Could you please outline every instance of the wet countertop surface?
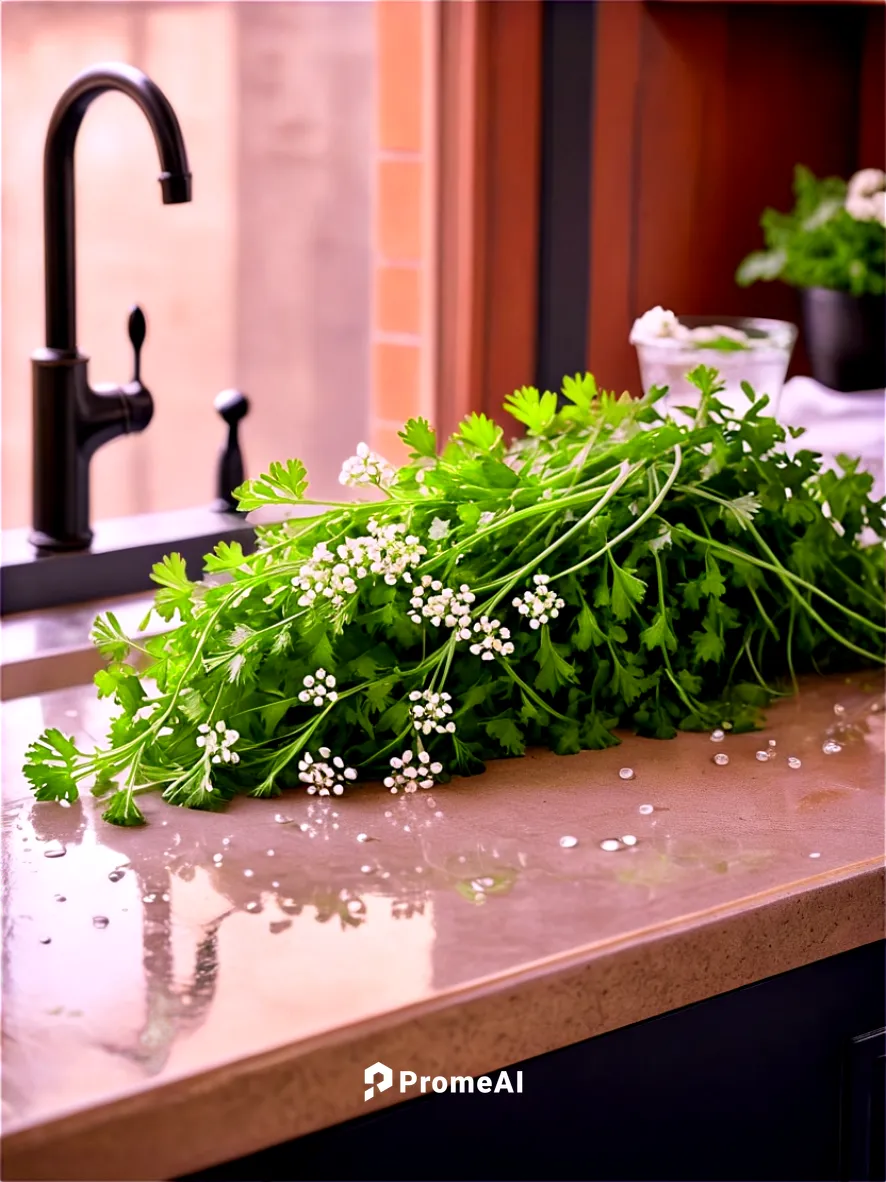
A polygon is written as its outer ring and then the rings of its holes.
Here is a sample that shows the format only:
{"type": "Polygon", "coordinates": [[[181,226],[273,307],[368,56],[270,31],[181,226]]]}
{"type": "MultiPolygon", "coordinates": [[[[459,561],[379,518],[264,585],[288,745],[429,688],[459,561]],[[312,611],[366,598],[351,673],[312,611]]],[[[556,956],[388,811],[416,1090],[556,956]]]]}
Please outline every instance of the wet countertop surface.
{"type": "Polygon", "coordinates": [[[175,1176],[363,1113],[391,1097],[363,1106],[363,1067],[377,1060],[429,1074],[480,1074],[883,936],[884,724],[882,680],[860,676],[814,680],[770,711],[767,730],[714,743],[708,735],[683,735],[669,743],[629,738],[618,748],[568,757],[539,754],[493,765],[486,775],[404,798],[371,786],[330,801],[292,793],[274,801],[238,799],[222,814],[187,812],[143,796],[148,828],[127,831],[103,824],[91,799],[71,807],[33,803],[19,770],[24,748],[45,725],[100,740],[109,714],[90,687],[7,703],[3,708],[4,984],[2,1063],[4,1178],[154,1178],[175,1176]]]}

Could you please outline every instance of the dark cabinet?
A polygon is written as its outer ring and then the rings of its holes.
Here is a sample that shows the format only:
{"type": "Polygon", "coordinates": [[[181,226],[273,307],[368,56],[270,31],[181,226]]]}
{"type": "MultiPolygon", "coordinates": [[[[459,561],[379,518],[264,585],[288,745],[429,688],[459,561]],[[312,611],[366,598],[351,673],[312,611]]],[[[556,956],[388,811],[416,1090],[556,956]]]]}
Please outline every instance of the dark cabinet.
{"type": "Polygon", "coordinates": [[[844,1067],[844,1123],[842,1141],[842,1176],[852,1182],[879,1182],[886,1177],[886,1031],[882,1028],[852,1039],[846,1055],[844,1067]]]}
{"type": "Polygon", "coordinates": [[[763,1182],[883,1179],[884,1039],[886,996],[884,942],[877,942],[707,1001],[522,1062],[523,1094],[426,1096],[195,1175],[191,1179],[331,1179],[367,1182],[371,1179],[480,1179],[735,1180],[763,1182]]]}

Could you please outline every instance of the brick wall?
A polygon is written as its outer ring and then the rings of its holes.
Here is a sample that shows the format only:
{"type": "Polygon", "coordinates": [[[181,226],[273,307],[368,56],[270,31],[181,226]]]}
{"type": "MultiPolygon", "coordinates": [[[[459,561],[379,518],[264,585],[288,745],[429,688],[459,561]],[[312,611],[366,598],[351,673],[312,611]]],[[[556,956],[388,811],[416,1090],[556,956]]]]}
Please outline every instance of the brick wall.
{"type": "Polygon", "coordinates": [[[438,6],[434,0],[375,0],[377,65],[372,338],[372,369],[370,415],[371,445],[393,462],[402,462],[405,450],[396,433],[406,418],[420,414],[434,420],[434,357],[436,217],[436,57],[438,6]]]}

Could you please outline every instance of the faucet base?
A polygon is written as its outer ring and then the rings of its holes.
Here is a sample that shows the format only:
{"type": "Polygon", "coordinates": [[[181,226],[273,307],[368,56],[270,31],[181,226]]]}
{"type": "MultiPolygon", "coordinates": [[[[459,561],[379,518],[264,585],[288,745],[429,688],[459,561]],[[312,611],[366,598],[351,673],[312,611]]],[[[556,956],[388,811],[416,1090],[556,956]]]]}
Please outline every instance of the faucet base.
{"type": "Polygon", "coordinates": [[[76,537],[58,538],[38,530],[32,530],[28,536],[29,544],[37,550],[46,555],[53,553],[67,553],[88,550],[93,542],[93,531],[89,530],[86,534],[76,537]]]}

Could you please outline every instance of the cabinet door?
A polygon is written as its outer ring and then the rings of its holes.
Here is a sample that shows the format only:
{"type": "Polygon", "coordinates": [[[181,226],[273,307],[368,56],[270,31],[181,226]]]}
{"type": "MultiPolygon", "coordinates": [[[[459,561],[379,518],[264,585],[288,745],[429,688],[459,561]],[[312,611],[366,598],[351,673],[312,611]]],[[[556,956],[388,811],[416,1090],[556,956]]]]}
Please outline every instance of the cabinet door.
{"type": "Polygon", "coordinates": [[[841,1173],[845,1182],[881,1182],[886,1176],[886,1029],[879,1029],[853,1039],[847,1054],[844,1073],[843,1122],[841,1173]]]}

